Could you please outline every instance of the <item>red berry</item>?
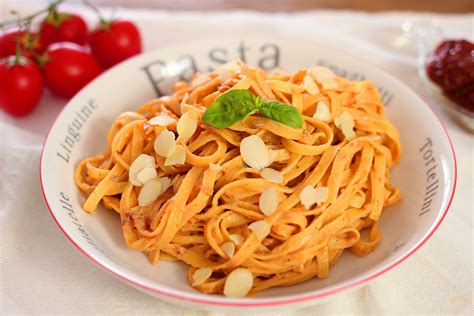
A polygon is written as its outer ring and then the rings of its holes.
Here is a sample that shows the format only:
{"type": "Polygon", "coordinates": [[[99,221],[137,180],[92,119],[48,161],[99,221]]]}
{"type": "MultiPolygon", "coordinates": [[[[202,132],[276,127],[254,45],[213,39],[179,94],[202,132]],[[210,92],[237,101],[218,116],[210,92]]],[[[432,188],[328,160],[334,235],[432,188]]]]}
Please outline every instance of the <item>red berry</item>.
{"type": "Polygon", "coordinates": [[[470,111],[474,111],[474,104],[472,96],[474,93],[474,44],[464,40],[449,40],[440,43],[432,53],[427,57],[426,70],[429,77],[433,82],[440,86],[444,93],[452,100],[470,111]]]}

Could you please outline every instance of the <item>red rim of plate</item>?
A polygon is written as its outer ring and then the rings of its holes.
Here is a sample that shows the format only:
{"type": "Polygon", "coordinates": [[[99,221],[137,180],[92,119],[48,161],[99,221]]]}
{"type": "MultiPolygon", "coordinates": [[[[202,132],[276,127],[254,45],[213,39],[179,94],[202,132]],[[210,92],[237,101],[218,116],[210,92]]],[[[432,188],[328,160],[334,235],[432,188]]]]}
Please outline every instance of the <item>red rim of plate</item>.
{"type": "Polygon", "coordinates": [[[77,244],[67,232],[60,224],[52,211],[44,190],[42,171],[44,149],[53,128],[67,105],[60,112],[51,126],[44,142],[40,158],[40,179],[42,194],[48,209],[56,224],[73,245],[88,258],[93,262],[105,270],[111,273],[120,279],[140,288],[157,294],[176,299],[217,306],[238,307],[268,307],[286,305],[296,303],[300,303],[323,298],[334,294],[358,287],[374,279],[397,266],[411,256],[430,239],[433,234],[439,227],[451,206],[456,189],[457,181],[457,162],[453,144],[444,123],[436,113],[420,95],[401,80],[396,77],[381,67],[360,57],[345,52],[338,48],[332,48],[345,54],[364,61],[374,67],[412,92],[416,95],[423,105],[427,107],[435,117],[443,129],[450,146],[454,165],[454,178],[451,195],[449,201],[438,222],[432,227],[421,241],[409,252],[388,266],[368,276],[349,284],[333,289],[316,294],[270,302],[225,302],[215,301],[191,297],[170,292],[166,290],[159,289],[143,284],[120,273],[108,267],[104,264],[87,253],[81,246],[77,244]]]}

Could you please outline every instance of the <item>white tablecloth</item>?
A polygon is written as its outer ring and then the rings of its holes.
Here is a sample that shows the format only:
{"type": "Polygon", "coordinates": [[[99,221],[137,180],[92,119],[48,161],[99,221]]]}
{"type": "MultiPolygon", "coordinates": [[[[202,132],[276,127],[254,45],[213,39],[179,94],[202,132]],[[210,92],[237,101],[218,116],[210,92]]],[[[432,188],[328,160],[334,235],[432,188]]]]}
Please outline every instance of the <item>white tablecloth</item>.
{"type": "MultiPolygon", "coordinates": [[[[186,309],[165,303],[143,293],[114,278],[87,259],[64,237],[53,221],[43,202],[38,176],[40,151],[46,134],[55,117],[66,102],[46,94],[32,116],[21,119],[14,119],[0,111],[1,144],[0,157],[1,186],[0,207],[0,314],[148,314],[171,315],[211,315],[204,311],[186,309]]],[[[327,40],[333,45],[349,48],[357,55],[366,56],[406,82],[427,98],[417,74],[415,52],[400,40],[400,26],[404,21],[430,17],[450,36],[473,38],[473,15],[446,15],[399,13],[370,14],[351,12],[319,11],[303,13],[274,15],[246,12],[188,13],[119,9],[116,14],[136,21],[142,30],[146,51],[186,40],[212,36],[216,38],[228,35],[262,34],[295,38],[327,40]]],[[[451,209],[438,231],[417,253],[395,269],[378,278],[367,286],[341,294],[319,305],[298,310],[274,312],[270,315],[320,315],[328,313],[359,314],[467,314],[472,312],[473,269],[472,252],[472,212],[474,208],[473,138],[444,116],[446,125],[453,140],[458,160],[459,175],[457,192],[451,209]]],[[[34,11],[36,7],[25,5],[18,8],[23,13],[34,11]]],[[[1,6],[3,20],[9,7],[19,7],[12,4],[1,6]]],[[[436,111],[444,115],[434,100],[430,100],[436,111]]],[[[94,15],[86,13],[90,22],[95,21],[94,15]]]]}

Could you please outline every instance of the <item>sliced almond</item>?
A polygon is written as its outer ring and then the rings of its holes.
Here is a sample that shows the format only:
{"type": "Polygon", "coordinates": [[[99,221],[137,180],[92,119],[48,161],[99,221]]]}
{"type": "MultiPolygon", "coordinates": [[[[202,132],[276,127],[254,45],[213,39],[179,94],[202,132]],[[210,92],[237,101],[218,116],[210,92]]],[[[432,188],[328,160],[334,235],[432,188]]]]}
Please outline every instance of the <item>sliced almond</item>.
{"type": "Polygon", "coordinates": [[[269,155],[268,150],[264,142],[258,135],[252,135],[245,138],[241,141],[240,148],[240,152],[245,163],[254,169],[261,170],[267,166],[269,162],[269,155]]]}
{"type": "Polygon", "coordinates": [[[331,79],[332,79],[336,76],[334,74],[329,68],[318,66],[314,67],[309,68],[307,72],[310,73],[317,82],[322,84],[324,80],[331,79]]]}
{"type": "Polygon", "coordinates": [[[156,200],[161,193],[161,183],[156,179],[152,179],[144,184],[138,196],[138,205],[142,207],[150,204],[156,200]]]}
{"type": "Polygon", "coordinates": [[[278,171],[274,169],[270,168],[266,168],[262,170],[260,174],[262,178],[274,183],[280,184],[282,183],[284,179],[282,174],[278,171]]]}
{"type": "Polygon", "coordinates": [[[269,223],[264,220],[260,220],[252,223],[248,226],[249,229],[256,234],[257,239],[261,241],[262,240],[267,236],[269,235],[270,231],[271,228],[269,223]]]}
{"type": "Polygon", "coordinates": [[[228,80],[228,79],[232,78],[232,72],[228,70],[223,70],[219,72],[217,78],[216,78],[221,84],[228,80]]]}
{"type": "Polygon", "coordinates": [[[148,167],[153,168],[154,168],[155,164],[155,158],[152,156],[145,154],[141,154],[134,160],[130,166],[129,173],[129,182],[136,186],[141,186],[144,184],[143,183],[139,181],[137,177],[139,172],[148,167]]]}
{"type": "Polygon", "coordinates": [[[229,234],[229,239],[233,242],[238,246],[242,245],[245,240],[244,237],[238,234],[231,234],[230,236],[229,234]]]}
{"type": "Polygon", "coordinates": [[[173,118],[167,115],[158,115],[160,116],[156,116],[149,120],[149,125],[166,126],[170,125],[176,122],[177,121],[173,118]]]}
{"type": "Polygon", "coordinates": [[[191,85],[193,89],[204,85],[211,81],[212,80],[207,73],[200,75],[195,78],[191,81],[191,85]]]}
{"type": "Polygon", "coordinates": [[[159,181],[161,185],[161,192],[160,194],[164,193],[171,185],[171,180],[167,177],[161,177],[156,180],[159,181]]]}
{"type": "Polygon", "coordinates": [[[253,285],[253,277],[252,273],[248,270],[244,268],[237,268],[230,273],[227,277],[225,281],[224,288],[223,292],[225,296],[230,297],[234,297],[236,298],[243,297],[248,294],[253,285]]]}
{"type": "Polygon", "coordinates": [[[341,130],[346,139],[350,141],[356,138],[356,135],[354,129],[350,125],[344,124],[343,124],[341,128],[341,130]]]}
{"type": "Polygon", "coordinates": [[[309,210],[314,204],[318,204],[319,205],[324,202],[325,202],[327,198],[329,193],[329,189],[326,187],[313,188],[312,186],[308,185],[300,192],[300,198],[301,202],[305,208],[305,209],[309,210]]]}
{"type": "Polygon", "coordinates": [[[326,201],[329,194],[329,188],[327,187],[319,187],[315,188],[315,203],[319,205],[326,201]]]}
{"type": "Polygon", "coordinates": [[[234,59],[233,61],[226,63],[216,68],[215,71],[218,75],[221,75],[223,73],[228,73],[228,72],[232,73],[240,71],[240,67],[236,61],[234,59]]]}
{"type": "Polygon", "coordinates": [[[213,270],[210,268],[199,268],[201,269],[197,269],[193,274],[193,281],[192,286],[197,286],[203,284],[212,274],[213,270]]]}
{"type": "Polygon", "coordinates": [[[335,126],[340,129],[341,128],[343,124],[345,124],[352,127],[355,125],[354,121],[351,115],[346,111],[344,111],[336,117],[335,116],[334,122],[335,126]]]}
{"type": "Polygon", "coordinates": [[[157,173],[155,168],[153,167],[147,167],[143,169],[137,174],[137,178],[141,183],[145,183],[152,179],[157,178],[157,173]]]}
{"type": "Polygon", "coordinates": [[[173,132],[168,130],[163,130],[158,136],[155,140],[154,145],[154,149],[157,154],[163,157],[169,157],[175,150],[176,149],[176,145],[175,136],[173,132]]]}
{"type": "Polygon", "coordinates": [[[229,258],[232,258],[235,252],[235,244],[231,241],[230,241],[223,243],[221,246],[221,248],[224,252],[229,258]]]}
{"type": "Polygon", "coordinates": [[[309,185],[305,186],[299,195],[301,202],[302,205],[308,210],[316,203],[316,199],[315,195],[314,188],[309,185]]]}
{"type": "Polygon", "coordinates": [[[314,95],[318,95],[320,92],[320,91],[316,83],[312,77],[313,76],[307,75],[306,75],[303,80],[303,86],[310,94],[314,95]]]}
{"type": "Polygon", "coordinates": [[[321,101],[319,102],[318,102],[315,114],[314,113],[313,118],[317,119],[321,121],[326,122],[330,120],[331,118],[331,114],[328,106],[325,102],[321,101]]]}
{"type": "Polygon", "coordinates": [[[354,129],[355,123],[352,117],[348,112],[344,111],[339,115],[335,118],[334,122],[336,126],[337,127],[341,130],[344,135],[346,139],[351,140],[355,138],[356,136],[354,129]]]}
{"type": "Polygon", "coordinates": [[[209,169],[212,171],[218,171],[220,169],[220,165],[212,163],[209,164],[209,169]]]}
{"type": "Polygon", "coordinates": [[[263,214],[270,216],[277,210],[278,204],[278,194],[275,188],[266,188],[262,193],[259,199],[259,207],[263,214]]]}
{"type": "Polygon", "coordinates": [[[322,81],[322,86],[323,90],[328,90],[337,88],[338,86],[337,82],[332,78],[329,78],[322,81]]]}
{"type": "Polygon", "coordinates": [[[267,166],[272,164],[276,159],[277,158],[277,154],[276,150],[273,150],[269,149],[268,152],[269,160],[267,166]]]}
{"type": "Polygon", "coordinates": [[[180,139],[181,139],[186,143],[192,136],[196,130],[198,122],[195,111],[189,111],[187,112],[183,113],[179,120],[178,119],[177,127],[177,131],[180,139]]]}
{"type": "Polygon", "coordinates": [[[174,152],[168,157],[166,159],[164,163],[164,166],[170,166],[179,164],[183,164],[185,163],[186,155],[185,148],[181,145],[176,145],[176,148],[174,152]]]}

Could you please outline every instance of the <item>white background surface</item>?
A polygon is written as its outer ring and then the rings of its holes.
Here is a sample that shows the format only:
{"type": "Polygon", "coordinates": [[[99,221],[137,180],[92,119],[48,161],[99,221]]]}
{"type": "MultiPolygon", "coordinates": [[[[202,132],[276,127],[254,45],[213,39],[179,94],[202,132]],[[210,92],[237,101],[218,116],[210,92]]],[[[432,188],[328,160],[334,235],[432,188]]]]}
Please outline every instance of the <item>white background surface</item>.
{"type": "MultiPolygon", "coordinates": [[[[439,104],[426,93],[417,75],[415,50],[401,39],[400,25],[408,20],[431,19],[449,36],[473,39],[473,15],[429,15],[402,13],[369,14],[350,12],[322,11],[288,15],[284,14],[270,15],[244,12],[206,13],[174,13],[155,11],[138,11],[117,9],[116,15],[132,19],[137,22],[142,32],[146,51],[191,39],[224,37],[230,35],[260,34],[279,37],[323,40],[371,60],[407,83],[423,96],[443,118],[453,141],[458,161],[458,179],[457,190],[451,209],[437,232],[417,253],[396,268],[363,287],[334,297],[317,306],[301,309],[274,312],[270,315],[319,315],[329,313],[354,314],[472,314],[473,278],[473,259],[472,212],[474,208],[474,139],[441,112],[439,104]]],[[[0,175],[1,181],[0,206],[0,314],[148,314],[171,315],[209,315],[212,313],[167,304],[140,292],[113,277],[92,263],[64,237],[49,214],[43,201],[38,176],[40,151],[47,131],[66,101],[46,94],[33,114],[24,119],[14,119],[0,111],[0,175]]],[[[5,19],[9,8],[15,7],[24,13],[37,9],[29,6],[6,5],[0,1],[1,19],[5,19]]],[[[95,23],[94,16],[87,12],[88,22],[95,23]]],[[[253,314],[263,316],[267,313],[249,311],[253,314]]]]}

